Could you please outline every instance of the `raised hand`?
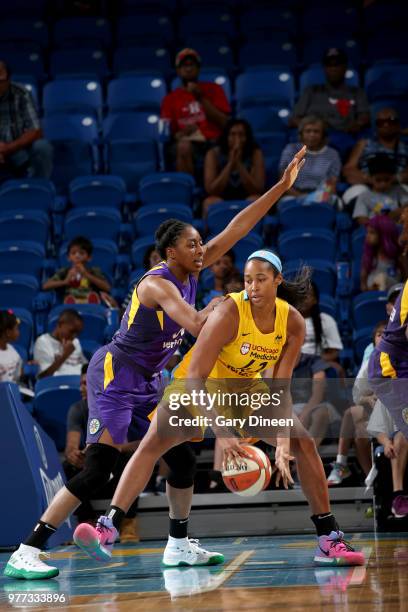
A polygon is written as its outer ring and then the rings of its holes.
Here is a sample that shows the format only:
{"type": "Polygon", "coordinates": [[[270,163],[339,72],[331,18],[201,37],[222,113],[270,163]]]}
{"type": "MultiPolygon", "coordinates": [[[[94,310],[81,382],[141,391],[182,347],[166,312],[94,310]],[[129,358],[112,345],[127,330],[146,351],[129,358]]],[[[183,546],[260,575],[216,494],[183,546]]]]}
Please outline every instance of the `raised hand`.
{"type": "Polygon", "coordinates": [[[285,170],[281,179],[281,183],[282,183],[286,190],[290,189],[296,180],[300,170],[303,166],[305,162],[305,157],[307,149],[304,145],[301,150],[295,155],[293,159],[290,163],[285,170]]]}

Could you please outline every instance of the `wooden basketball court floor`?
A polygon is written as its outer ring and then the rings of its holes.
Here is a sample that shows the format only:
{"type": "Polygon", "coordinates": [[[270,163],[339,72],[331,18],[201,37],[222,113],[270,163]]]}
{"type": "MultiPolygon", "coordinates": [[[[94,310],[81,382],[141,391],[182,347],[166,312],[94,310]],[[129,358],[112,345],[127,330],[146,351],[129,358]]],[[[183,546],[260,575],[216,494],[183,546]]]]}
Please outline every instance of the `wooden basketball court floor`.
{"type": "MultiPolygon", "coordinates": [[[[51,550],[50,561],[59,567],[61,573],[56,579],[45,581],[17,581],[0,576],[0,609],[19,609],[51,610],[135,612],[143,611],[212,612],[235,612],[248,610],[258,612],[265,610],[286,611],[318,610],[387,612],[391,611],[408,612],[408,534],[380,534],[364,533],[352,535],[348,540],[357,548],[364,549],[367,560],[366,567],[342,568],[314,567],[313,562],[315,539],[311,536],[279,536],[203,539],[202,543],[207,547],[224,553],[226,560],[223,566],[194,568],[166,569],[161,566],[161,556],[164,543],[155,541],[117,546],[109,564],[96,564],[72,546],[51,550]],[[51,593],[56,600],[65,598],[65,602],[24,606],[24,594],[35,600],[51,593]]],[[[1,574],[9,554],[1,553],[0,558],[0,570],[1,574]]]]}

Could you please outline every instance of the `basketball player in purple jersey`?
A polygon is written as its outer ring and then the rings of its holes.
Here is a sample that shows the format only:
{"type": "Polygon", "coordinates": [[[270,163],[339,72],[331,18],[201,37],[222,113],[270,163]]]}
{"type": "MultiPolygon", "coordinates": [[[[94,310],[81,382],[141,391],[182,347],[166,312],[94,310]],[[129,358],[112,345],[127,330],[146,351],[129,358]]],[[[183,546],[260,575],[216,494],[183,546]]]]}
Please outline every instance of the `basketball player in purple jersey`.
{"type": "Polygon", "coordinates": [[[395,421],[397,427],[408,440],[408,302],[408,281],[406,281],[392,309],[389,320],[378,345],[374,350],[370,358],[368,371],[370,383],[376,395],[386,407],[395,421]]]}
{"type": "MultiPolygon", "coordinates": [[[[197,336],[213,306],[198,312],[194,309],[198,274],[202,269],[211,265],[248,233],[293,184],[304,162],[305,146],[294,157],[278,183],[262,196],[239,213],[221,233],[204,245],[198,232],[191,225],[172,219],[161,224],[156,233],[156,247],[164,260],[145,274],[139,282],[112,342],[98,350],[92,358],[87,371],[89,412],[87,446],[84,469],[70,480],[57,494],[29,536],[8,561],[4,573],[12,578],[35,579],[51,578],[59,574],[59,570],[44,563],[39,556],[48,539],[67,518],[83,501],[91,499],[96,490],[108,482],[122,445],[128,440],[141,440],[150,424],[148,416],[158,404],[161,394],[161,370],[177,349],[185,329],[197,336]]],[[[163,456],[171,471],[166,482],[170,509],[170,536],[174,539],[182,537],[196,564],[215,564],[223,561],[223,555],[204,550],[197,543],[181,536],[183,518],[189,514],[196,456],[187,442],[174,448],[163,456]]],[[[99,535],[102,539],[109,526],[101,522],[96,526],[99,535]]],[[[104,544],[108,550],[114,544],[107,539],[104,544]]]]}

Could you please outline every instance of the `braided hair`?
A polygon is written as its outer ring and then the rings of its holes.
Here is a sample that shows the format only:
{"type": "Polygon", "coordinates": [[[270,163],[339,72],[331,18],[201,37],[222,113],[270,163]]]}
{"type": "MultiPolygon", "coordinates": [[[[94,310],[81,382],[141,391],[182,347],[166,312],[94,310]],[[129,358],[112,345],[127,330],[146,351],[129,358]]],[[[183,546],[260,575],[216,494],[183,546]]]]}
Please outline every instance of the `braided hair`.
{"type": "Polygon", "coordinates": [[[191,225],[176,219],[168,219],[161,224],[156,231],[155,236],[156,248],[163,259],[167,259],[166,248],[175,246],[178,239],[185,229],[191,225]]]}

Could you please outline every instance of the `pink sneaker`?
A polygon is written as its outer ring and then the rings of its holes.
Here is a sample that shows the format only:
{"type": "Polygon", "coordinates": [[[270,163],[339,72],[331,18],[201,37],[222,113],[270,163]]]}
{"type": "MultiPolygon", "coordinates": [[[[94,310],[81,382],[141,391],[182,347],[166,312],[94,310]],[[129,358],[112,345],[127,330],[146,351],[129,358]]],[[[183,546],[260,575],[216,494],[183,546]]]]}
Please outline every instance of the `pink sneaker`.
{"type": "Polygon", "coordinates": [[[359,565],[365,565],[365,560],[364,553],[355,551],[343,538],[344,536],[343,532],[339,531],[333,531],[328,535],[323,535],[318,538],[318,545],[315,552],[314,561],[316,564],[325,566],[330,565],[346,565],[350,566],[359,565]]]}
{"type": "Polygon", "coordinates": [[[98,561],[108,561],[111,559],[113,546],[118,536],[118,532],[112,523],[111,519],[105,516],[100,516],[95,527],[87,523],[83,523],[78,525],[74,532],[73,538],[76,545],[82,549],[88,556],[98,561]]]}

